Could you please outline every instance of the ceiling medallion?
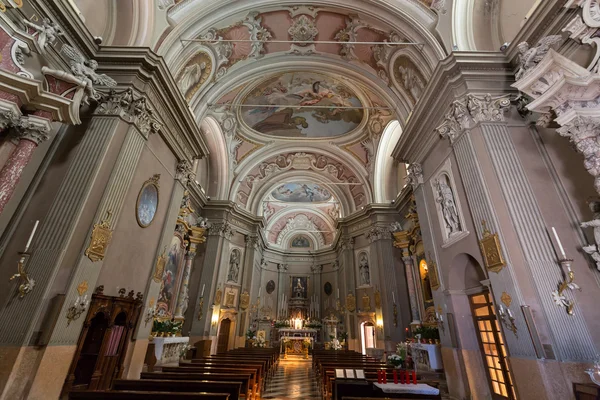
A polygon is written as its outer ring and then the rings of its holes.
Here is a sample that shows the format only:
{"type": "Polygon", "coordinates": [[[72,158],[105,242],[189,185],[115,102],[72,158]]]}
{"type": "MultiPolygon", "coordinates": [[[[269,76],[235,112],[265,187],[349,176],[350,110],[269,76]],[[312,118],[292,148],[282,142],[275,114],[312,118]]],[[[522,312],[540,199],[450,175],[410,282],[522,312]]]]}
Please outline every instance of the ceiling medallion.
{"type": "MultiPolygon", "coordinates": [[[[288,31],[292,41],[305,42],[314,41],[319,32],[317,28],[315,19],[305,15],[300,15],[300,17],[296,18],[288,31]]],[[[304,55],[314,53],[316,49],[314,43],[310,44],[294,44],[291,45],[291,53],[304,55]]]]}

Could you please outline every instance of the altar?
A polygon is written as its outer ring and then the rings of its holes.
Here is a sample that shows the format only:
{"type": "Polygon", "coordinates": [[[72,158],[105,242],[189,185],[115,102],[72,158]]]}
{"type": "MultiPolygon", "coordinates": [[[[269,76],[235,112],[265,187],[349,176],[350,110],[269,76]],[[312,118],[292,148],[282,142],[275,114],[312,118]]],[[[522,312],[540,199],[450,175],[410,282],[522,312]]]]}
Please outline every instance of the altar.
{"type": "Polygon", "coordinates": [[[308,358],[308,351],[314,348],[314,343],[317,339],[318,330],[314,329],[299,329],[284,328],[279,329],[280,349],[280,353],[283,353],[285,358],[289,355],[294,355],[303,356],[304,358],[308,358]]]}
{"type": "Polygon", "coordinates": [[[157,337],[153,339],[155,346],[155,354],[157,361],[156,365],[164,365],[178,363],[180,358],[180,355],[183,349],[187,348],[189,341],[189,337],[157,337]]]}

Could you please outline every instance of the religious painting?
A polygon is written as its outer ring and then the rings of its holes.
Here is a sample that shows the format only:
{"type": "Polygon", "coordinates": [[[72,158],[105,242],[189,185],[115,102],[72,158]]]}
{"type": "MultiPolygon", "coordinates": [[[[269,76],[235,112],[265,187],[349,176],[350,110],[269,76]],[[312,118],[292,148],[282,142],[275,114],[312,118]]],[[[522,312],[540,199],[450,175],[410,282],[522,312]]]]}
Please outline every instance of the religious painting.
{"type": "Polygon", "coordinates": [[[292,294],[293,298],[307,298],[308,288],[307,282],[309,281],[307,277],[291,277],[292,294]]]}
{"type": "Polygon", "coordinates": [[[246,107],[242,112],[242,119],[251,128],[260,133],[281,137],[296,138],[319,138],[334,137],[346,134],[358,128],[364,116],[363,110],[359,108],[363,105],[354,92],[344,84],[330,76],[311,72],[296,72],[279,74],[263,82],[251,91],[242,102],[247,105],[256,105],[256,107],[246,107]]]}
{"type": "Polygon", "coordinates": [[[269,295],[273,293],[275,289],[275,282],[272,280],[271,280],[267,283],[266,287],[266,291],[269,295]]]}
{"type": "Polygon", "coordinates": [[[179,278],[182,263],[184,262],[185,248],[183,239],[179,235],[175,235],[172,239],[166,255],[166,262],[162,278],[162,282],[158,298],[157,305],[158,312],[160,316],[167,316],[173,313],[178,292],[179,278]]]}
{"type": "Polygon", "coordinates": [[[332,284],[330,282],[326,282],[324,286],[324,291],[327,296],[329,296],[331,295],[333,290],[332,288],[332,284]]]}
{"type": "Polygon", "coordinates": [[[324,202],[329,200],[332,196],[329,191],[318,184],[310,183],[287,183],[278,187],[270,194],[277,200],[284,202],[308,203],[319,202],[324,202]]]}
{"type": "Polygon", "coordinates": [[[139,225],[143,228],[148,227],[154,220],[157,210],[159,202],[159,188],[158,181],[160,178],[160,174],[156,174],[144,183],[138,195],[136,206],[136,218],[139,225]]]}
{"type": "Polygon", "coordinates": [[[294,238],[291,243],[291,247],[296,248],[311,248],[309,239],[305,236],[301,235],[294,238]]]}

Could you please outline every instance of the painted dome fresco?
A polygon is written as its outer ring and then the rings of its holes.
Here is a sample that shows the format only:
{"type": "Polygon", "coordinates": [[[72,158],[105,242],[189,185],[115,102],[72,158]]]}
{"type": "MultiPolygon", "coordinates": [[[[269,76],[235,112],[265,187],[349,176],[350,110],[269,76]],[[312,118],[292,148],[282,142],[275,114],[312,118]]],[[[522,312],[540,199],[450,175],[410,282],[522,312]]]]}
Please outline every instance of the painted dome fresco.
{"type": "Polygon", "coordinates": [[[317,184],[309,183],[286,183],[273,190],[271,194],[274,199],[284,202],[309,203],[327,201],[331,199],[332,195],[327,189],[317,184]]]}
{"type": "Polygon", "coordinates": [[[262,134],[286,138],[323,138],[340,136],[349,133],[358,127],[362,122],[364,115],[361,102],[356,94],[348,86],[333,78],[323,74],[308,72],[281,73],[264,81],[250,91],[243,101],[242,119],[248,127],[262,134]],[[346,109],[339,107],[351,107],[346,109]]]}

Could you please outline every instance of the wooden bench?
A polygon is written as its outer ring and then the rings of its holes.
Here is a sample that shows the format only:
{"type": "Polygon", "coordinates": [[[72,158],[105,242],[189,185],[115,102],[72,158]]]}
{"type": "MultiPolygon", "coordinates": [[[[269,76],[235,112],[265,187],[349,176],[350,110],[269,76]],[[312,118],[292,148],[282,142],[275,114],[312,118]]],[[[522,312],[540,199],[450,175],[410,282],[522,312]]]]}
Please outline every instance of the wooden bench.
{"type": "Polygon", "coordinates": [[[233,367],[215,366],[217,367],[209,366],[197,366],[189,364],[183,364],[179,366],[167,367],[162,368],[162,373],[201,373],[224,374],[249,374],[250,378],[248,384],[248,388],[255,394],[259,393],[259,384],[257,381],[257,370],[252,368],[233,367]]]}
{"type": "Polygon", "coordinates": [[[250,384],[251,379],[250,374],[237,373],[233,374],[213,373],[208,372],[204,373],[178,373],[156,372],[141,372],[141,380],[164,380],[179,381],[183,380],[200,381],[214,381],[241,382],[241,397],[248,399],[252,399],[252,390],[250,384]]]}
{"type": "Polygon", "coordinates": [[[243,383],[232,381],[195,381],[191,380],[185,381],[178,381],[175,385],[172,380],[131,380],[119,379],[114,381],[113,386],[113,390],[124,391],[153,391],[164,392],[168,391],[177,392],[194,392],[217,393],[229,393],[229,400],[239,400],[243,383]]]}
{"type": "Polygon", "coordinates": [[[71,391],[69,394],[69,400],[229,400],[229,394],[225,393],[194,393],[172,392],[155,392],[149,391],[145,392],[133,391],[71,391]]]}

